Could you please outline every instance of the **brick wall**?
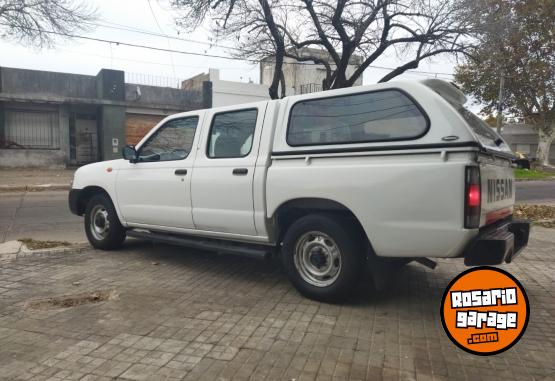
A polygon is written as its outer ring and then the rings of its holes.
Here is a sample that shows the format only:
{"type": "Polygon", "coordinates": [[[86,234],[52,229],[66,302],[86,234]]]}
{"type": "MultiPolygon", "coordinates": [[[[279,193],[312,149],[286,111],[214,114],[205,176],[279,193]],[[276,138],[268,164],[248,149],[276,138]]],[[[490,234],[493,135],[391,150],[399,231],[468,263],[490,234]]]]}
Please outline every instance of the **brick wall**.
{"type": "Polygon", "coordinates": [[[164,118],[164,116],[153,115],[137,114],[127,114],[126,117],[125,127],[126,137],[126,144],[130,144],[133,145],[138,143],[156,124],[164,118]]]}

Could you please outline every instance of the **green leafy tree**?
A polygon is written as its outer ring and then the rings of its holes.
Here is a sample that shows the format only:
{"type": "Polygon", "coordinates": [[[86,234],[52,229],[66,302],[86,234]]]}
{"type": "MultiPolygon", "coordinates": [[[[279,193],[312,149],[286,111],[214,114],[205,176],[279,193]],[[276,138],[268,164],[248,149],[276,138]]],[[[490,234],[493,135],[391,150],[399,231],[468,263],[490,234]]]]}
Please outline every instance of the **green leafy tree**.
{"type": "Polygon", "coordinates": [[[489,114],[484,121],[491,127],[495,127],[497,124],[497,117],[496,117],[491,114],[489,114]]]}
{"type": "Polygon", "coordinates": [[[465,91],[474,95],[478,101],[486,105],[481,112],[489,114],[497,108],[500,76],[505,75],[505,90],[502,104],[508,112],[523,117],[527,122],[536,126],[539,139],[537,154],[538,161],[544,165],[548,165],[550,147],[555,138],[555,0],[482,0],[474,3],[469,9],[475,14],[476,26],[481,29],[480,42],[466,63],[457,68],[455,78],[465,91]]]}

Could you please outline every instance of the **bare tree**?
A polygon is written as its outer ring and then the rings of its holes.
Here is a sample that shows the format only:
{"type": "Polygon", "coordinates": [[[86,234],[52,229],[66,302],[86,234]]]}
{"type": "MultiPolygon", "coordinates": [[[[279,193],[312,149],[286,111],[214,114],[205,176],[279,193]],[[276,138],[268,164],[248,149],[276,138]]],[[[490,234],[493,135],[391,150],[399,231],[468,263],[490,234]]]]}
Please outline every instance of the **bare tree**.
{"type": "Polygon", "coordinates": [[[0,0],[0,38],[16,40],[35,46],[50,46],[56,37],[62,36],[89,29],[90,22],[95,20],[97,15],[94,8],[84,2],[77,2],[69,0],[0,0]]]}
{"type": "Polygon", "coordinates": [[[274,75],[270,91],[272,98],[277,98],[279,85],[283,80],[282,66],[284,57],[289,57],[299,62],[309,61],[323,66],[327,72],[322,88],[328,89],[352,86],[367,68],[386,53],[395,53],[401,62],[399,66],[382,78],[380,82],[388,81],[410,69],[417,68],[421,61],[442,54],[465,54],[469,48],[474,27],[470,16],[464,9],[466,4],[464,0],[253,0],[171,0],[173,7],[180,12],[178,16],[178,26],[193,29],[205,20],[211,20],[214,34],[219,37],[236,40],[237,55],[251,59],[262,59],[271,55],[276,62],[274,75]],[[356,65],[354,72],[349,72],[348,68],[354,61],[356,65]]]}

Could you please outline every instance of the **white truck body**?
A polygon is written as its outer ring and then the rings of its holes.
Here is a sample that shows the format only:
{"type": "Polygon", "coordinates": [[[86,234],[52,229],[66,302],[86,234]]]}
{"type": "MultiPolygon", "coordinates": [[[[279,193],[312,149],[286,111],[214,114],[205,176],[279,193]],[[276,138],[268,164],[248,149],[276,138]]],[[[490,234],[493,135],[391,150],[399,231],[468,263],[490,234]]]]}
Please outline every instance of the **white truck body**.
{"type": "Polygon", "coordinates": [[[491,130],[491,140],[476,132],[467,111],[458,112],[465,100],[464,95],[451,85],[436,79],[422,82],[394,82],[287,97],[283,99],[180,113],[164,119],[134,147],[137,153],[165,126],[174,121],[197,120],[190,151],[181,160],[118,160],[96,163],[79,168],[75,174],[70,205],[75,214],[85,214],[87,196],[99,190],[108,194],[123,228],[265,245],[278,247],[287,227],[282,216],[284,210],[320,210],[341,211],[353,216],[376,256],[393,258],[444,257],[461,257],[486,227],[513,216],[514,186],[510,148],[491,130]],[[241,110],[248,110],[247,117],[256,116],[255,127],[235,157],[213,157],[220,134],[211,131],[216,116],[228,118],[239,115],[241,110]],[[346,113],[342,116],[356,121],[356,102],[350,101],[351,97],[367,95],[387,106],[391,94],[402,98],[401,104],[391,107],[393,113],[384,114],[389,107],[371,105],[373,113],[383,116],[383,124],[366,116],[363,106],[364,129],[339,121],[337,126],[313,131],[306,119],[327,122],[342,108],[346,113]],[[479,222],[470,227],[464,225],[469,186],[464,184],[467,167],[479,168],[479,222]],[[388,138],[389,130],[405,120],[408,132],[399,132],[400,136],[388,138]],[[333,141],[334,136],[358,136],[354,142],[333,141]],[[406,119],[396,119],[394,114],[399,108],[401,114],[411,110],[406,119]],[[302,130],[289,133],[293,118],[302,130]],[[359,136],[373,136],[380,138],[363,142],[359,136]],[[301,139],[315,140],[313,144],[304,144],[301,139]],[[366,135],[374,126],[379,132],[366,135]],[[382,99],[371,94],[383,94],[382,99]]]}

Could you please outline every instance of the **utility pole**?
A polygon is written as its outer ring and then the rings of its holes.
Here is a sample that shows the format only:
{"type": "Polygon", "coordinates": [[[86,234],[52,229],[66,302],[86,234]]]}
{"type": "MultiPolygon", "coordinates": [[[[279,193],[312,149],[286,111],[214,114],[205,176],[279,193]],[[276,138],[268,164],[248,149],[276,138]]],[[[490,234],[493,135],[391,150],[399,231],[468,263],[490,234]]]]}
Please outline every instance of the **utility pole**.
{"type": "Polygon", "coordinates": [[[496,119],[497,132],[500,136],[501,135],[501,131],[503,116],[503,104],[504,90],[505,76],[503,70],[501,73],[499,87],[499,91],[497,109],[497,121],[496,119]]]}

